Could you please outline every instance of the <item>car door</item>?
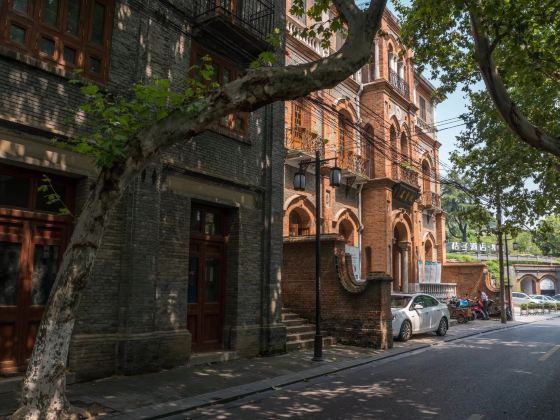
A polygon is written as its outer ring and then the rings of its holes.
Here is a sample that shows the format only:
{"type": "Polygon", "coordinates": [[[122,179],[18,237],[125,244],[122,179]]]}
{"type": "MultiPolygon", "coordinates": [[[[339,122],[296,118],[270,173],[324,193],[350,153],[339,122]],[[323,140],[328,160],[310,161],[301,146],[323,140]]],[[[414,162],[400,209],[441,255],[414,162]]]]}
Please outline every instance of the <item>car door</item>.
{"type": "Polygon", "coordinates": [[[422,295],[418,295],[420,296],[415,297],[410,306],[409,315],[412,321],[413,333],[422,332],[429,330],[430,324],[430,308],[426,306],[425,297],[422,295]],[[422,305],[422,309],[413,309],[418,304],[422,305]]]}
{"type": "Polygon", "coordinates": [[[429,310],[429,315],[430,323],[429,330],[432,331],[438,328],[441,319],[443,314],[439,306],[439,302],[434,298],[430,296],[424,296],[424,300],[427,306],[426,306],[429,310]]]}

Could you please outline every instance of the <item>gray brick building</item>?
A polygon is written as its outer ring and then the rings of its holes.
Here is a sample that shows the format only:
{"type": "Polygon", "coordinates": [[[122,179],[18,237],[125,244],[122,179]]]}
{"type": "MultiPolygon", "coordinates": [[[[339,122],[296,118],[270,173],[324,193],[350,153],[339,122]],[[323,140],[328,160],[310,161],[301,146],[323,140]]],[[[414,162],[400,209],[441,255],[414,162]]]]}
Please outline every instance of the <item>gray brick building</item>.
{"type": "MultiPolygon", "coordinates": [[[[250,114],[232,115],[204,134],[182,142],[158,158],[131,184],[113,216],[95,265],[93,276],[82,300],[69,354],[69,367],[81,380],[119,373],[130,374],[185,364],[193,352],[231,350],[242,356],[280,352],[285,350],[285,327],[280,322],[281,305],[279,291],[282,257],[283,143],[283,104],[275,104],[250,114]]],[[[87,158],[56,147],[50,140],[57,135],[70,137],[81,130],[84,119],[74,111],[83,100],[77,86],[70,83],[73,67],[84,68],[83,76],[111,92],[126,93],[134,84],[156,78],[169,78],[175,87],[181,87],[191,67],[204,53],[212,56],[220,82],[237,76],[264,47],[266,35],[276,26],[283,27],[284,3],[280,1],[211,2],[199,0],[95,0],[38,2],[10,0],[0,3],[0,310],[0,373],[14,373],[24,368],[56,268],[72,227],[72,220],[45,203],[36,189],[44,173],[49,175],[72,209],[78,211],[88,192],[88,184],[97,171],[87,158]]]]}

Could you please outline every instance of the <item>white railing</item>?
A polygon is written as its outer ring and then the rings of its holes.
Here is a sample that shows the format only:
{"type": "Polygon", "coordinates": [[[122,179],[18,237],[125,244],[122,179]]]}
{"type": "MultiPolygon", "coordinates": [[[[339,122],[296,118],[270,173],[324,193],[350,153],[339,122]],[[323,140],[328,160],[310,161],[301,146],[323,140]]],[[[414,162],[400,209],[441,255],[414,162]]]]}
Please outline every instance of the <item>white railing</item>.
{"type": "Polygon", "coordinates": [[[457,286],[455,283],[409,283],[409,292],[414,293],[425,293],[433,296],[439,300],[445,300],[451,298],[452,296],[456,296],[457,286]]]}

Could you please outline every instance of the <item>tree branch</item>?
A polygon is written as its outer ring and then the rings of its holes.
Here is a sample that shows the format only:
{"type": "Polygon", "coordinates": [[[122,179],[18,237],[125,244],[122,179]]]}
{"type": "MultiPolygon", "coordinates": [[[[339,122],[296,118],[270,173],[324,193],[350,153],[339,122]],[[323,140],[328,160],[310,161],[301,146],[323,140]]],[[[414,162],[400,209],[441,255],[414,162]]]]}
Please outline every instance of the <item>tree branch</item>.
{"type": "Polygon", "coordinates": [[[489,39],[473,6],[471,4],[469,11],[474,41],[475,53],[475,58],[478,64],[487,89],[497,109],[501,115],[509,129],[524,142],[537,149],[546,151],[560,157],[560,139],[556,137],[551,136],[538,127],[529,122],[527,118],[521,113],[511,99],[504,84],[503,80],[499,74],[494,60],[492,56],[492,49],[489,39]]]}
{"type": "Polygon", "coordinates": [[[359,69],[369,60],[374,37],[379,29],[387,0],[375,0],[365,12],[357,8],[353,0],[332,0],[344,14],[348,27],[348,37],[340,50],[328,56],[309,63],[280,67],[268,67],[248,71],[246,75],[221,87],[200,102],[199,112],[194,115],[176,111],[153,125],[139,132],[129,143],[128,150],[124,154],[126,161],[117,164],[126,172],[120,179],[126,183],[133,172],[147,160],[167,147],[198,134],[207,129],[210,124],[222,117],[237,111],[252,111],[276,101],[295,99],[317,90],[334,87],[359,69]]]}

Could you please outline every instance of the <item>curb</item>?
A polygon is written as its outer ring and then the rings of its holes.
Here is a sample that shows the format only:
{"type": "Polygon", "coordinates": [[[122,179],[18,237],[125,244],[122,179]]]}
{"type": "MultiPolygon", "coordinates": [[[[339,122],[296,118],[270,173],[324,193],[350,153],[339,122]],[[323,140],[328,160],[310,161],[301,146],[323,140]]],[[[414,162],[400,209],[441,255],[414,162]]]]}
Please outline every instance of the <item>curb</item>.
{"type": "Polygon", "coordinates": [[[223,404],[268,391],[275,390],[291,385],[362,366],[372,363],[398,357],[447,343],[460,340],[474,336],[515,328],[541,321],[549,320],[557,317],[552,317],[508,326],[500,325],[487,330],[469,333],[434,343],[422,344],[384,355],[353,359],[309,369],[298,373],[292,373],[243,385],[235,386],[200,395],[139,408],[123,413],[106,416],[115,419],[126,420],[139,419],[158,419],[185,413],[197,409],[219,404],[223,404]]]}

